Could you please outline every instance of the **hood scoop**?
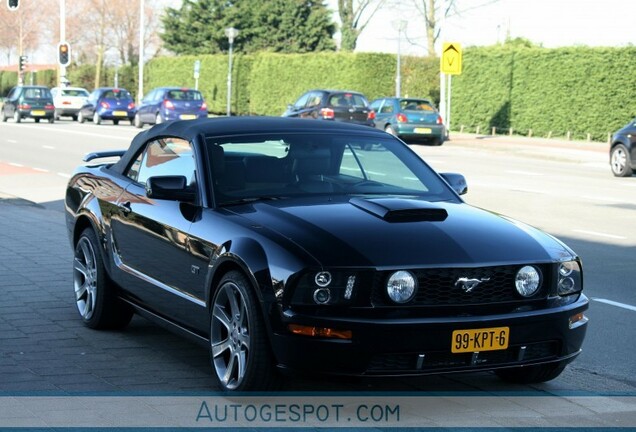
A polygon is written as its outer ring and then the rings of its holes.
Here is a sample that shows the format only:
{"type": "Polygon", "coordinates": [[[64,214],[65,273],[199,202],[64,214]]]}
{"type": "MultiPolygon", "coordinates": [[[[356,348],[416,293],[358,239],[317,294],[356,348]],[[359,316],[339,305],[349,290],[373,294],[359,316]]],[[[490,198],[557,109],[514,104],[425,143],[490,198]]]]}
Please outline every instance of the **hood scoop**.
{"type": "Polygon", "coordinates": [[[396,198],[383,198],[373,199],[351,198],[348,203],[388,222],[416,222],[420,221],[437,222],[444,221],[448,216],[446,209],[437,207],[430,203],[425,201],[396,198]]]}

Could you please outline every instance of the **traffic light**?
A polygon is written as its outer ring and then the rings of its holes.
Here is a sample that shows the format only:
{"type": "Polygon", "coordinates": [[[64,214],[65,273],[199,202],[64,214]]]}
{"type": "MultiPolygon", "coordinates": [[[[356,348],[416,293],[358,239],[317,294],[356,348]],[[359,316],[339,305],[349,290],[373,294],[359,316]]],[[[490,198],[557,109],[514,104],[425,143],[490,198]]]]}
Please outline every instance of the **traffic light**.
{"type": "Polygon", "coordinates": [[[28,57],[23,55],[19,57],[19,70],[20,72],[24,72],[26,68],[26,65],[28,61],[28,57]]]}
{"type": "Polygon", "coordinates": [[[70,46],[67,42],[62,42],[58,44],[58,61],[61,66],[68,66],[70,63],[70,46]]]}
{"type": "Polygon", "coordinates": [[[19,5],[19,0],[7,0],[7,4],[8,8],[10,11],[14,11],[18,9],[19,5]]]}

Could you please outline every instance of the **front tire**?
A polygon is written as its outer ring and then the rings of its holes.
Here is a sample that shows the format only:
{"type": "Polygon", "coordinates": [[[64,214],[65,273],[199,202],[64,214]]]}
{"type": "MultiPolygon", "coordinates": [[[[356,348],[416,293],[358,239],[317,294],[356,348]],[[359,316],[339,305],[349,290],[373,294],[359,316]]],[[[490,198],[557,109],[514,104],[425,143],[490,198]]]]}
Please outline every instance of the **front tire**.
{"type": "Polygon", "coordinates": [[[386,132],[394,136],[397,136],[397,134],[391,125],[387,125],[384,130],[386,132]]]}
{"type": "Polygon", "coordinates": [[[496,370],[495,373],[502,380],[513,383],[526,384],[547,382],[556,378],[562,373],[565,368],[566,364],[555,363],[557,364],[547,364],[513,368],[496,370]]]}
{"type": "Polygon", "coordinates": [[[5,112],[3,107],[2,110],[0,112],[0,119],[2,122],[6,122],[7,121],[7,117],[5,112]]]}
{"type": "Polygon", "coordinates": [[[84,324],[92,329],[120,329],[125,327],[131,320],[134,310],[117,298],[114,285],[108,278],[104,267],[99,244],[95,233],[91,228],[87,228],[81,234],[75,248],[73,266],[73,281],[77,308],[84,324]]]}
{"type": "Polygon", "coordinates": [[[157,113],[155,119],[155,124],[159,124],[163,123],[163,120],[160,113],[157,113]]]}
{"type": "Polygon", "coordinates": [[[84,123],[86,120],[82,112],[79,112],[78,114],[77,121],[80,123],[84,123]]]}
{"type": "Polygon", "coordinates": [[[220,281],[213,298],[210,322],[210,348],[211,362],[219,385],[223,391],[253,391],[273,389],[278,382],[279,377],[274,369],[274,362],[258,300],[251,285],[245,276],[237,271],[229,271],[220,281]]]}
{"type": "Polygon", "coordinates": [[[101,123],[101,119],[100,115],[96,112],[94,112],[93,117],[93,123],[97,125],[100,125],[101,123]]]}
{"type": "Polygon", "coordinates": [[[633,172],[631,165],[631,161],[629,153],[624,145],[618,144],[612,149],[610,157],[610,164],[613,175],[617,177],[628,177],[632,176],[633,172]]]}
{"type": "Polygon", "coordinates": [[[137,128],[141,128],[143,127],[143,123],[141,120],[139,113],[137,113],[134,118],[134,126],[137,128]]]}

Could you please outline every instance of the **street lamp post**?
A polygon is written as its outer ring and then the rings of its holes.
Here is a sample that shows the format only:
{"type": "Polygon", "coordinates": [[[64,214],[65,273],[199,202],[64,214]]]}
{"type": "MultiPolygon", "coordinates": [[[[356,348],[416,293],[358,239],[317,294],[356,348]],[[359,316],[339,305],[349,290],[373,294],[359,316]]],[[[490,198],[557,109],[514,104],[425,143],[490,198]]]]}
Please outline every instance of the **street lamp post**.
{"type": "Polygon", "coordinates": [[[232,59],[233,45],[234,39],[238,36],[239,32],[236,28],[230,27],[225,29],[225,35],[227,36],[229,43],[229,63],[228,67],[227,88],[227,116],[231,116],[231,102],[232,80],[232,59]]]}
{"type": "Polygon", "coordinates": [[[143,84],[144,76],[144,45],[145,23],[144,17],[145,7],[145,0],[140,0],[140,11],[139,46],[139,50],[138,73],[138,81],[137,104],[139,105],[143,96],[144,82],[143,84]]]}
{"type": "Polygon", "coordinates": [[[405,30],[408,23],[406,20],[398,20],[393,22],[393,26],[398,32],[397,60],[396,83],[396,97],[401,97],[401,33],[405,30]]]}

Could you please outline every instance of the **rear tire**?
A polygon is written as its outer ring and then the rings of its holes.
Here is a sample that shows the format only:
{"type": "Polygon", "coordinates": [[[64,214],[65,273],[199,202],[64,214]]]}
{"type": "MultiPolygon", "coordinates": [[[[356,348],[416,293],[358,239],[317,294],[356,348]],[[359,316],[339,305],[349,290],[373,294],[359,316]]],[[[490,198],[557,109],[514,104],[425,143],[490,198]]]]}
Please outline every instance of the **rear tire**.
{"type": "Polygon", "coordinates": [[[39,123],[40,121],[40,119],[38,118],[33,119],[35,120],[35,123],[39,123]]]}
{"type": "Polygon", "coordinates": [[[97,125],[100,125],[101,123],[101,118],[100,116],[96,111],[93,116],[93,123],[97,125]]]}
{"type": "Polygon", "coordinates": [[[48,119],[48,122],[51,124],[53,124],[55,121],[54,117],[52,117],[48,119]]]}
{"type": "Polygon", "coordinates": [[[114,118],[113,123],[114,125],[118,125],[119,124],[119,120],[115,119],[114,118]]]}
{"type": "Polygon", "coordinates": [[[160,113],[157,113],[155,119],[155,124],[159,124],[163,123],[163,120],[160,113]]]}
{"type": "Polygon", "coordinates": [[[13,118],[16,124],[21,122],[21,117],[20,113],[16,110],[14,113],[13,118]]]}
{"type": "Polygon", "coordinates": [[[143,127],[143,123],[141,120],[139,113],[137,113],[134,118],[134,123],[133,123],[136,128],[141,128],[143,127]]]}
{"type": "Polygon", "coordinates": [[[622,144],[617,144],[611,151],[610,160],[610,164],[613,175],[617,177],[628,177],[632,176],[633,172],[631,165],[631,160],[630,155],[626,147],[622,144]]]}
{"type": "Polygon", "coordinates": [[[394,136],[397,136],[397,134],[391,125],[387,125],[384,130],[386,132],[394,136]]]}
{"type": "Polygon", "coordinates": [[[505,381],[515,383],[523,384],[540,383],[549,381],[555,379],[562,373],[565,368],[566,364],[555,363],[557,364],[551,364],[537,365],[496,370],[495,372],[498,377],[505,381]]]}
{"type": "Polygon", "coordinates": [[[133,309],[117,297],[115,285],[109,280],[104,267],[100,246],[95,233],[92,228],[87,228],[81,234],[75,246],[73,265],[73,280],[76,302],[79,313],[85,325],[94,329],[120,329],[125,327],[130,321],[133,315],[133,309]]]}
{"type": "Polygon", "coordinates": [[[0,119],[2,122],[6,122],[7,121],[7,117],[5,112],[3,107],[2,110],[0,112],[0,119]]]}
{"type": "Polygon", "coordinates": [[[73,115],[72,118],[73,121],[77,121],[78,119],[78,115],[73,115]]]}
{"type": "Polygon", "coordinates": [[[210,315],[210,353],[212,366],[220,388],[225,391],[263,391],[275,389],[281,381],[274,367],[275,364],[260,308],[260,304],[248,279],[240,271],[229,271],[220,281],[214,295],[210,315]]]}
{"type": "Polygon", "coordinates": [[[79,112],[77,119],[78,122],[80,123],[84,123],[86,119],[85,118],[83,114],[81,113],[83,112],[79,112]]]}

